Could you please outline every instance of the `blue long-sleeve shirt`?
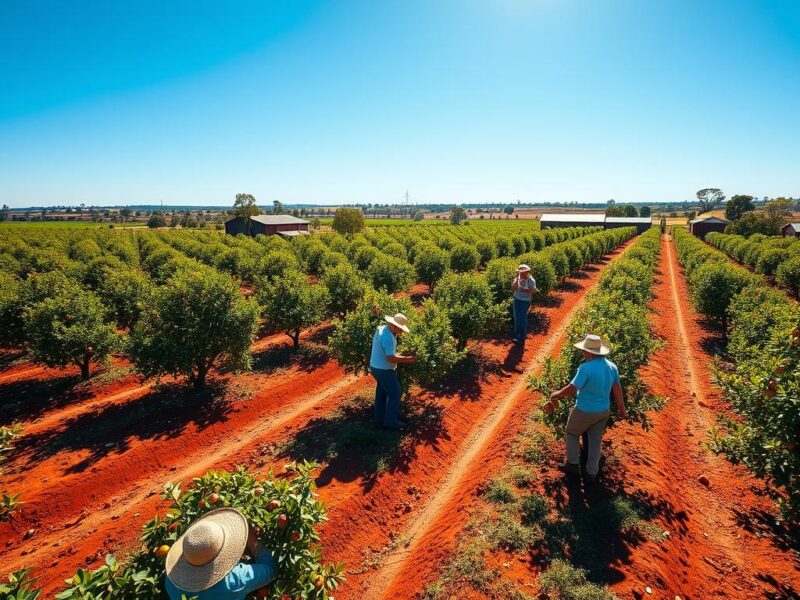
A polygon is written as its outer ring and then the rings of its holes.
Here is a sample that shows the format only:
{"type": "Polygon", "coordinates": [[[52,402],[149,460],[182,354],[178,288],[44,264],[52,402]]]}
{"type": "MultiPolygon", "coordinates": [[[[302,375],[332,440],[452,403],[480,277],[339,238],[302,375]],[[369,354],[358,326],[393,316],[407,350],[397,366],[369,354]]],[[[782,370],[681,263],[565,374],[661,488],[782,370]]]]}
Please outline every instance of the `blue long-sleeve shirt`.
{"type": "Polygon", "coordinates": [[[201,600],[243,600],[252,592],[268,584],[275,578],[276,568],[274,559],[270,552],[263,550],[255,558],[253,564],[239,563],[219,582],[210,588],[201,592],[190,593],[179,589],[167,578],[165,584],[166,591],[171,600],[194,599],[201,600]]]}

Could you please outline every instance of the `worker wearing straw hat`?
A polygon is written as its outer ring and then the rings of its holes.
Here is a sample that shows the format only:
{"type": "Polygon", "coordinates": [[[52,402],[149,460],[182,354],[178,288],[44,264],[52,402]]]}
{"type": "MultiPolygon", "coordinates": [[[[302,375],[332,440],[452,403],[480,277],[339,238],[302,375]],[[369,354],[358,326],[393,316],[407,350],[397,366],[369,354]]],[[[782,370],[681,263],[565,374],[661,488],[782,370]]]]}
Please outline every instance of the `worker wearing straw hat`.
{"type": "Polygon", "coordinates": [[[573,345],[583,353],[584,360],[571,382],[561,389],[551,394],[549,401],[542,409],[549,414],[557,407],[559,400],[577,394],[577,401],[570,413],[566,427],[567,461],[563,468],[567,474],[577,475],[581,458],[580,439],[582,435],[586,452],[585,479],[589,482],[594,482],[598,474],[602,437],[610,412],[610,396],[614,397],[620,417],[624,419],[627,415],[617,366],[606,358],[611,349],[609,344],[598,335],[588,334],[582,341],[573,345]]]}
{"type": "Polygon", "coordinates": [[[255,532],[241,512],[232,508],[221,508],[208,513],[193,523],[170,549],[166,559],[166,591],[170,599],[194,598],[198,600],[243,600],[255,591],[271,582],[275,576],[276,567],[273,557],[257,539],[255,532]],[[245,551],[254,559],[251,564],[240,562],[245,551]]]}
{"type": "Polygon", "coordinates": [[[402,430],[406,424],[398,420],[399,408],[402,391],[396,369],[398,364],[412,364],[415,360],[413,356],[408,356],[397,354],[397,339],[402,332],[409,333],[408,320],[403,313],[398,313],[393,316],[384,316],[386,323],[378,326],[374,334],[370,362],[370,371],[376,382],[374,418],[376,425],[390,429],[402,430]]]}
{"type": "Polygon", "coordinates": [[[532,301],[532,294],[537,291],[536,282],[530,273],[531,269],[527,264],[521,264],[518,268],[517,276],[512,280],[513,302],[514,332],[513,343],[520,345],[524,345],[527,334],[528,320],[528,315],[532,301]]]}

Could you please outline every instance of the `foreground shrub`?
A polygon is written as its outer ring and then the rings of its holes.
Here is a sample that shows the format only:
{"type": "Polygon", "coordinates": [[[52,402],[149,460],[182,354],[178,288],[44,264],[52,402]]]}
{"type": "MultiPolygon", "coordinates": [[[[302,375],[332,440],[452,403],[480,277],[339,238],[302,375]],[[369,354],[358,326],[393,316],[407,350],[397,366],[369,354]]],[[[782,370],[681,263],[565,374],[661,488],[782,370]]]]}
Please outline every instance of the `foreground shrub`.
{"type": "Polygon", "coordinates": [[[449,375],[465,354],[457,349],[457,343],[451,332],[451,323],[446,313],[431,299],[427,299],[414,317],[410,333],[404,333],[400,338],[399,347],[402,354],[410,354],[416,357],[414,364],[399,367],[400,380],[426,385],[441,383],[442,379],[449,375]]]}
{"type": "Polygon", "coordinates": [[[719,322],[725,330],[727,322],[727,309],[734,296],[743,290],[747,286],[755,283],[753,277],[743,270],[734,268],[730,264],[719,262],[709,262],[698,267],[690,276],[691,293],[694,306],[701,313],[719,322]]]}
{"type": "Polygon", "coordinates": [[[93,570],[79,569],[75,576],[67,580],[67,588],[56,595],[56,600],[131,600],[156,600],[164,597],[161,590],[165,576],[164,560],[156,554],[162,546],[170,547],[198,517],[219,507],[231,507],[239,509],[257,530],[258,538],[277,560],[277,579],[251,596],[275,599],[287,597],[305,599],[324,600],[343,582],[343,567],[336,565],[327,565],[322,562],[317,527],[326,520],[324,506],[317,499],[312,474],[315,463],[287,466],[288,477],[276,477],[271,474],[265,479],[260,479],[241,468],[234,472],[210,471],[202,477],[194,479],[190,487],[184,491],[177,485],[168,483],[162,496],[171,503],[165,517],[155,517],[145,525],[142,537],[144,547],[122,562],[108,554],[103,566],[93,570]]]}
{"type": "Polygon", "coordinates": [[[616,596],[609,591],[607,587],[594,584],[588,581],[585,570],[574,567],[565,561],[558,559],[553,561],[548,569],[539,576],[539,581],[542,592],[548,600],[616,600],[616,596]]]}
{"type": "Polygon", "coordinates": [[[450,256],[450,265],[453,271],[462,273],[477,269],[480,261],[480,256],[476,248],[470,245],[464,244],[460,244],[452,249],[450,256]]]}
{"type": "Polygon", "coordinates": [[[800,298],[800,255],[787,259],[778,267],[776,273],[776,282],[780,285],[785,288],[796,298],[800,298]]]}

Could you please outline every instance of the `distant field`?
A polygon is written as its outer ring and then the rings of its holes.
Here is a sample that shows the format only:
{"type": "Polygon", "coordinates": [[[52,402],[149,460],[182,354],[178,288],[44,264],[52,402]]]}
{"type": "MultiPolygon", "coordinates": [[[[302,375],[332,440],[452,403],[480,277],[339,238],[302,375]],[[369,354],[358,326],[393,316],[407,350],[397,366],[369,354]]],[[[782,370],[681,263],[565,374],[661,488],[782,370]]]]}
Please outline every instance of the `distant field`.
{"type": "Polygon", "coordinates": [[[0,228],[16,228],[20,229],[31,228],[39,229],[41,228],[52,229],[87,229],[110,228],[119,228],[146,227],[146,224],[142,222],[118,223],[99,223],[75,221],[8,221],[4,222],[0,222],[0,228]]]}

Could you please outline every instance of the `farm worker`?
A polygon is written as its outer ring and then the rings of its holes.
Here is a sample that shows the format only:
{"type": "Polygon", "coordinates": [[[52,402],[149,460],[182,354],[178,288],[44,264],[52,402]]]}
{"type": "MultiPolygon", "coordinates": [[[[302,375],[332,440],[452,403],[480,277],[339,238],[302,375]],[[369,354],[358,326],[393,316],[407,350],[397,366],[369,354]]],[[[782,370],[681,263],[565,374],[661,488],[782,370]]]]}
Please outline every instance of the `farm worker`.
{"type": "Polygon", "coordinates": [[[193,523],[187,530],[171,547],[166,558],[166,575],[165,588],[170,599],[195,598],[199,600],[243,600],[255,591],[271,582],[275,578],[276,568],[274,558],[257,539],[255,531],[241,512],[232,508],[221,508],[208,513],[193,523]],[[240,562],[245,549],[254,559],[252,565],[240,562]]]}
{"type": "Polygon", "coordinates": [[[532,294],[537,291],[536,282],[530,273],[531,269],[527,264],[521,264],[518,268],[517,276],[512,280],[513,302],[514,334],[513,342],[520,345],[524,345],[527,334],[528,320],[528,315],[532,300],[532,294]]]}
{"type": "Polygon", "coordinates": [[[376,425],[397,430],[402,430],[406,424],[398,420],[399,407],[401,396],[401,387],[396,370],[398,364],[413,364],[415,357],[397,354],[397,339],[401,332],[409,332],[407,317],[400,312],[392,316],[384,316],[386,323],[378,326],[373,338],[370,362],[370,371],[376,382],[374,418],[376,425]]]}
{"type": "Polygon", "coordinates": [[[558,405],[558,400],[577,394],[576,406],[570,412],[566,428],[567,461],[563,468],[567,474],[577,474],[580,461],[580,445],[579,438],[585,434],[584,443],[588,445],[585,475],[587,481],[594,482],[598,474],[602,437],[610,412],[610,396],[613,394],[620,417],[624,419],[627,415],[617,366],[605,357],[610,353],[610,345],[598,335],[588,334],[582,341],[573,345],[582,351],[584,360],[571,382],[561,389],[551,394],[549,401],[542,409],[547,413],[551,413],[558,405]]]}

